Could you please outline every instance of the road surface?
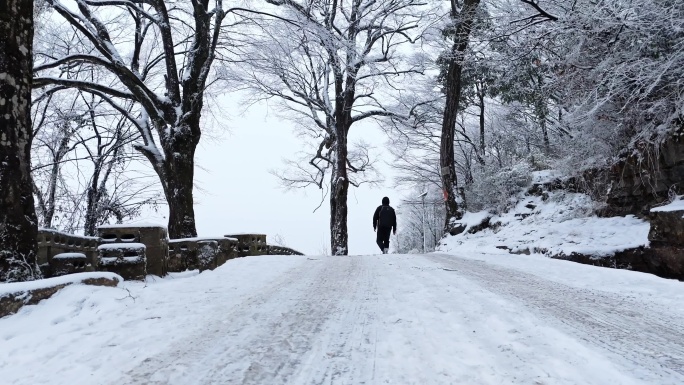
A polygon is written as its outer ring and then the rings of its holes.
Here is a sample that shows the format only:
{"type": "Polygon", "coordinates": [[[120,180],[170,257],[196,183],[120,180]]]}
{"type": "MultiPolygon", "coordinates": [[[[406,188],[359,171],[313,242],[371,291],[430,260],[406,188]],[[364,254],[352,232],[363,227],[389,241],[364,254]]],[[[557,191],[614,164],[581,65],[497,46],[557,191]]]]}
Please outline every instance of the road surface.
{"type": "MultiPolygon", "coordinates": [[[[402,384],[514,384],[537,385],[566,384],[684,384],[684,321],[681,307],[668,306],[641,296],[567,284],[518,269],[474,259],[436,254],[420,255],[387,255],[336,257],[301,257],[283,272],[230,305],[220,305],[233,294],[218,287],[211,293],[214,305],[203,308],[196,325],[163,349],[121,372],[114,384],[402,384]]],[[[569,273],[578,274],[564,261],[557,268],[568,268],[569,273]]]]}

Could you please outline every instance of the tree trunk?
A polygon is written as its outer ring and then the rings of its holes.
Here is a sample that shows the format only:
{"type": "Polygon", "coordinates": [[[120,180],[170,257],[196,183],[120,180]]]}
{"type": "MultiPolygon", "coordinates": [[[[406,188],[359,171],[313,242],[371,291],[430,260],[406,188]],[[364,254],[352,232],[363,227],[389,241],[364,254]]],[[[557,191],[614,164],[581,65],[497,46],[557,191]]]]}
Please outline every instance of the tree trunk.
{"type": "Polygon", "coordinates": [[[542,132],[543,137],[544,153],[549,155],[550,151],[550,144],[548,132],[546,125],[546,117],[544,114],[540,119],[540,124],[542,132]]]}
{"type": "Polygon", "coordinates": [[[84,235],[89,236],[95,236],[97,232],[97,214],[99,199],[99,193],[98,184],[101,167],[98,161],[94,168],[91,184],[88,188],[87,193],[87,201],[84,228],[84,235]]]}
{"type": "MultiPolygon", "coordinates": [[[[472,171],[473,164],[472,160],[472,156],[468,156],[470,155],[465,151],[463,151],[464,155],[464,177],[465,181],[464,182],[466,186],[472,185],[474,183],[474,179],[472,171]]],[[[475,152],[476,154],[475,158],[478,160],[482,158],[478,156],[476,150],[475,152]]]]}
{"type": "Polygon", "coordinates": [[[485,163],[485,152],[486,148],[485,143],[485,114],[484,91],[478,93],[479,105],[480,112],[479,113],[480,142],[480,155],[478,159],[483,166],[485,163]]]}
{"type": "Polygon", "coordinates": [[[348,153],[347,144],[347,130],[342,123],[342,127],[337,129],[337,136],[334,144],[336,147],[335,154],[335,158],[331,175],[330,211],[331,251],[332,255],[347,255],[349,251],[348,248],[348,235],[347,220],[348,210],[347,201],[349,186],[349,182],[347,168],[347,157],[348,153]]]}
{"type": "Polygon", "coordinates": [[[53,221],[56,205],[56,196],[57,184],[59,177],[60,166],[59,159],[53,159],[53,163],[48,184],[48,193],[47,200],[43,214],[43,221],[42,226],[49,228],[53,227],[52,221],[53,221]]]}
{"type": "Polygon", "coordinates": [[[455,136],[455,128],[459,107],[462,86],[461,75],[463,66],[462,62],[467,47],[475,13],[480,0],[466,0],[461,11],[457,11],[457,4],[452,0],[452,20],[456,24],[453,44],[451,50],[445,85],[446,100],[442,126],[440,152],[440,167],[446,211],[446,215],[444,228],[446,233],[451,230],[453,222],[462,219],[465,202],[463,190],[457,187],[457,177],[455,169],[454,144],[455,136]]]}
{"type": "MultiPolygon", "coordinates": [[[[167,135],[160,140],[164,155],[163,157],[146,147],[140,146],[136,147],[151,163],[160,180],[169,209],[168,228],[168,234],[170,239],[193,238],[197,236],[194,208],[193,190],[194,170],[194,160],[195,152],[201,136],[199,126],[200,114],[195,112],[184,113],[185,120],[180,124],[167,130],[173,135],[167,135]]],[[[161,121],[154,123],[162,128],[157,128],[157,132],[163,133],[167,131],[165,123],[161,121]]]]}
{"type": "MultiPolygon", "coordinates": [[[[165,159],[163,164],[164,178],[162,178],[165,196],[169,207],[168,231],[170,239],[191,238],[197,236],[194,208],[193,190],[194,172],[194,158],[196,147],[199,141],[199,128],[197,134],[191,135],[188,126],[181,126],[178,130],[184,134],[177,134],[175,138],[168,143],[164,145],[165,159]]],[[[199,116],[196,122],[199,126],[199,116]]]]}
{"type": "MultiPolygon", "coordinates": [[[[538,99],[536,108],[536,114],[539,121],[542,132],[543,140],[543,149],[544,153],[548,155],[550,152],[550,142],[547,128],[546,123],[548,114],[549,116],[548,99],[538,99]]],[[[539,86],[537,87],[541,88],[541,85],[545,83],[543,77],[541,74],[537,77],[536,82],[539,86]]],[[[541,96],[546,94],[540,90],[539,93],[541,96]]]]}
{"type": "Polygon", "coordinates": [[[33,1],[17,0],[5,0],[0,3],[0,34],[3,38],[0,48],[0,198],[0,281],[6,282],[23,281],[40,278],[40,273],[35,260],[37,253],[37,222],[32,191],[32,182],[30,172],[30,151],[32,136],[30,112],[32,79],[33,1]]]}
{"type": "Polygon", "coordinates": [[[70,139],[66,132],[67,128],[66,126],[62,132],[64,136],[60,141],[60,143],[56,153],[53,157],[53,164],[51,170],[48,186],[48,195],[47,200],[43,214],[43,226],[47,228],[53,228],[53,220],[56,208],[56,201],[57,185],[59,178],[61,166],[61,161],[67,152],[70,139]]]}

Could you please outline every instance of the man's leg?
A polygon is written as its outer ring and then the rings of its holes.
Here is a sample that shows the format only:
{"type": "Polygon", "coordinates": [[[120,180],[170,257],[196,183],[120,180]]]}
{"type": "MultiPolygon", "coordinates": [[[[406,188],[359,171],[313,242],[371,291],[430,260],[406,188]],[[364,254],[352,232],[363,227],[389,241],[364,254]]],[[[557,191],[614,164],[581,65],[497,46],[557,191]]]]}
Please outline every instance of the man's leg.
{"type": "Polygon", "coordinates": [[[379,247],[382,252],[383,250],[383,246],[382,229],[383,229],[382,227],[378,227],[376,231],[376,242],[379,247]]]}
{"type": "MultiPolygon", "coordinates": [[[[389,249],[389,240],[391,232],[391,227],[383,227],[382,229],[381,227],[382,237],[382,244],[381,248],[384,249],[389,249]]],[[[379,231],[380,233],[380,228],[379,231]]]]}

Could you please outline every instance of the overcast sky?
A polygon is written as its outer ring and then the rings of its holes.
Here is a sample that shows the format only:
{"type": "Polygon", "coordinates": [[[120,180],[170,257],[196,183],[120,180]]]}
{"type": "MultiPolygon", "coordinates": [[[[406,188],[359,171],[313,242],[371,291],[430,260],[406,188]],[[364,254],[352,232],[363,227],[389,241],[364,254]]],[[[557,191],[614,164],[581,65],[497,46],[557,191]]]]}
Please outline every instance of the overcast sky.
{"type": "MultiPolygon", "coordinates": [[[[222,112],[217,118],[223,126],[228,128],[213,127],[204,134],[197,151],[195,182],[195,208],[198,236],[221,236],[226,234],[251,232],[267,234],[269,243],[273,243],[276,235],[280,235],[286,245],[309,255],[329,254],[329,203],[327,197],[320,208],[314,213],[321,201],[321,191],[314,187],[287,192],[282,189],[277,178],[268,171],[282,167],[283,158],[292,158],[303,146],[303,141],[294,134],[292,123],[277,116],[275,104],[253,106],[243,115],[237,95],[218,98],[222,112]]],[[[384,148],[386,137],[377,127],[358,127],[351,128],[350,139],[363,137],[366,142],[377,147],[381,160],[378,164],[386,180],[380,187],[350,188],[348,203],[349,252],[354,255],[373,254],[379,253],[372,226],[372,215],[384,196],[389,196],[394,207],[399,202],[400,194],[391,187],[393,182],[390,168],[384,162],[391,162],[391,156],[384,148]]],[[[166,224],[166,220],[161,214],[150,219],[166,224]]],[[[211,117],[203,115],[203,121],[209,122],[211,117]]]]}

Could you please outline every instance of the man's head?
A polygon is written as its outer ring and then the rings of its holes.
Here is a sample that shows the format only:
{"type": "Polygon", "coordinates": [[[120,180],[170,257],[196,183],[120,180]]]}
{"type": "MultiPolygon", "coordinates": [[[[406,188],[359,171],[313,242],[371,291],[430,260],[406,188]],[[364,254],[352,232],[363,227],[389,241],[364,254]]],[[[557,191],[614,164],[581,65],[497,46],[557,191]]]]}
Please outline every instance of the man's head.
{"type": "Polygon", "coordinates": [[[388,197],[383,197],[382,200],[382,204],[385,205],[389,205],[390,201],[388,197]]]}

